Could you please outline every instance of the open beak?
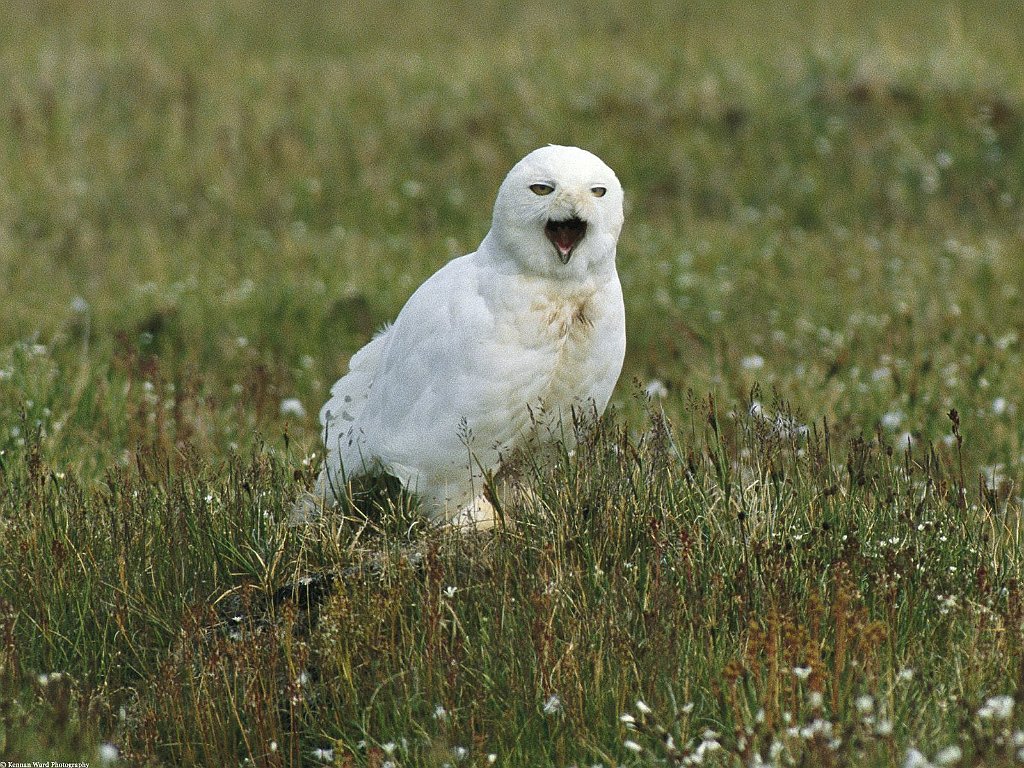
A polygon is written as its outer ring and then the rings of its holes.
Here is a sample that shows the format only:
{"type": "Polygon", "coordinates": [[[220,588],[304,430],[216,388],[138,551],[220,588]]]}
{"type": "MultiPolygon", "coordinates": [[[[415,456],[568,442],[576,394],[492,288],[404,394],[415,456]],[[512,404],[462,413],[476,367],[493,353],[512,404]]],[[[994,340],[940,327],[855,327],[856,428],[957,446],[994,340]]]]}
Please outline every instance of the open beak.
{"type": "Polygon", "coordinates": [[[563,221],[548,220],[544,229],[547,237],[555,247],[562,264],[567,264],[575,248],[585,235],[587,227],[587,223],[576,216],[563,221]]]}

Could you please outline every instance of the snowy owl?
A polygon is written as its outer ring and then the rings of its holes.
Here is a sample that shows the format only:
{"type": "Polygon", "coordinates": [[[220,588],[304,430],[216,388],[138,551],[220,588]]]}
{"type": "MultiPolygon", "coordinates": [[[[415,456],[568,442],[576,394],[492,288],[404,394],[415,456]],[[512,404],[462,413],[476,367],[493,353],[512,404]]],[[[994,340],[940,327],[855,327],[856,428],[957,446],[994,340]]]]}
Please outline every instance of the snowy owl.
{"type": "Polygon", "coordinates": [[[476,252],[451,260],[415,291],[394,321],[351,358],[348,373],[335,383],[320,415],[327,454],[316,488],[318,499],[329,504],[344,497],[346,480],[367,473],[389,473],[420,498],[424,511],[437,523],[490,526],[495,509],[484,495],[484,478],[499,470],[503,456],[533,443],[572,438],[572,409],[603,413],[622,368],[626,342],[623,298],[616,268],[616,244],[623,222],[623,190],[614,172],[594,154],[575,147],[547,146],[531,152],[513,167],[498,190],[491,227],[476,252]]]}

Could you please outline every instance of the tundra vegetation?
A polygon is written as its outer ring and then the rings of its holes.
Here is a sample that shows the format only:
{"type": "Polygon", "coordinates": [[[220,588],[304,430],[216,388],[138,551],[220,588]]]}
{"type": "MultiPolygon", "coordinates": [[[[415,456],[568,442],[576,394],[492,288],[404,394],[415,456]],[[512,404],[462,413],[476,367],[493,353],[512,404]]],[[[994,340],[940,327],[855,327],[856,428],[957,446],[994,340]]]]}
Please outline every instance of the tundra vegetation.
{"type": "Polygon", "coordinates": [[[563,3],[399,3],[99,2],[7,3],[0,35],[0,755],[6,760],[78,760],[135,765],[552,766],[1011,766],[1024,760],[1024,677],[1021,512],[1024,285],[1024,12],[1017,3],[982,0],[970,4],[745,2],[563,3]],[[627,303],[628,355],[611,413],[548,461],[516,460],[527,493],[502,508],[515,524],[483,538],[428,532],[408,499],[386,488],[360,489],[354,509],[297,529],[283,525],[295,495],[312,485],[322,453],[315,413],[350,357],[439,264],[474,247],[487,229],[495,188],[515,159],[545,142],[584,145],[616,168],[629,197],[618,261],[627,303]]]}

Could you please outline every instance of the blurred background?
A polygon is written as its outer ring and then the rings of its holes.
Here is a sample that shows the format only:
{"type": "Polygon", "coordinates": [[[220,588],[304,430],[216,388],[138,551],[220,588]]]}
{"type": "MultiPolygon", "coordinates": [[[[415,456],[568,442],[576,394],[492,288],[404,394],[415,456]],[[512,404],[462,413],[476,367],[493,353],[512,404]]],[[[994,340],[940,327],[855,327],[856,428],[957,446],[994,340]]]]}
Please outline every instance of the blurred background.
{"type": "Polygon", "coordinates": [[[618,258],[627,301],[630,352],[614,404],[629,416],[648,392],[673,416],[687,397],[713,393],[725,403],[783,399],[809,423],[827,418],[842,434],[878,432],[895,443],[949,441],[948,408],[964,412],[968,446],[975,466],[1018,464],[1022,250],[1023,6],[1013,2],[809,2],[565,3],[211,3],[102,2],[7,2],[0,37],[0,436],[0,446],[16,450],[35,429],[54,461],[92,473],[143,444],[192,445],[210,457],[287,430],[305,451],[317,449],[316,412],[353,352],[398,311],[412,290],[447,259],[472,250],[486,232],[496,187],[516,159],[544,143],[576,144],[594,151],[616,169],[628,192],[628,213],[618,258]]]}

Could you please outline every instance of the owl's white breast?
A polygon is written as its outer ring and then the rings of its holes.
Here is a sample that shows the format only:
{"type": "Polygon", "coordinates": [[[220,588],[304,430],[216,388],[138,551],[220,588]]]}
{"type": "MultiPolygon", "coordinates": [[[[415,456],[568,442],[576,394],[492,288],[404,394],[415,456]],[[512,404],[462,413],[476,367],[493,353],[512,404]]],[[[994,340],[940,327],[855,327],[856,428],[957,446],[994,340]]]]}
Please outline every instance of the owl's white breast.
{"type": "Polygon", "coordinates": [[[520,305],[499,323],[502,337],[507,340],[506,355],[517,357],[517,375],[508,377],[503,386],[507,408],[503,409],[506,422],[499,431],[507,442],[538,427],[557,436],[564,433],[558,422],[570,419],[573,409],[603,412],[621,370],[625,347],[625,327],[621,291],[616,277],[599,284],[585,283],[569,291],[563,286],[529,286],[530,300],[520,305]]]}

